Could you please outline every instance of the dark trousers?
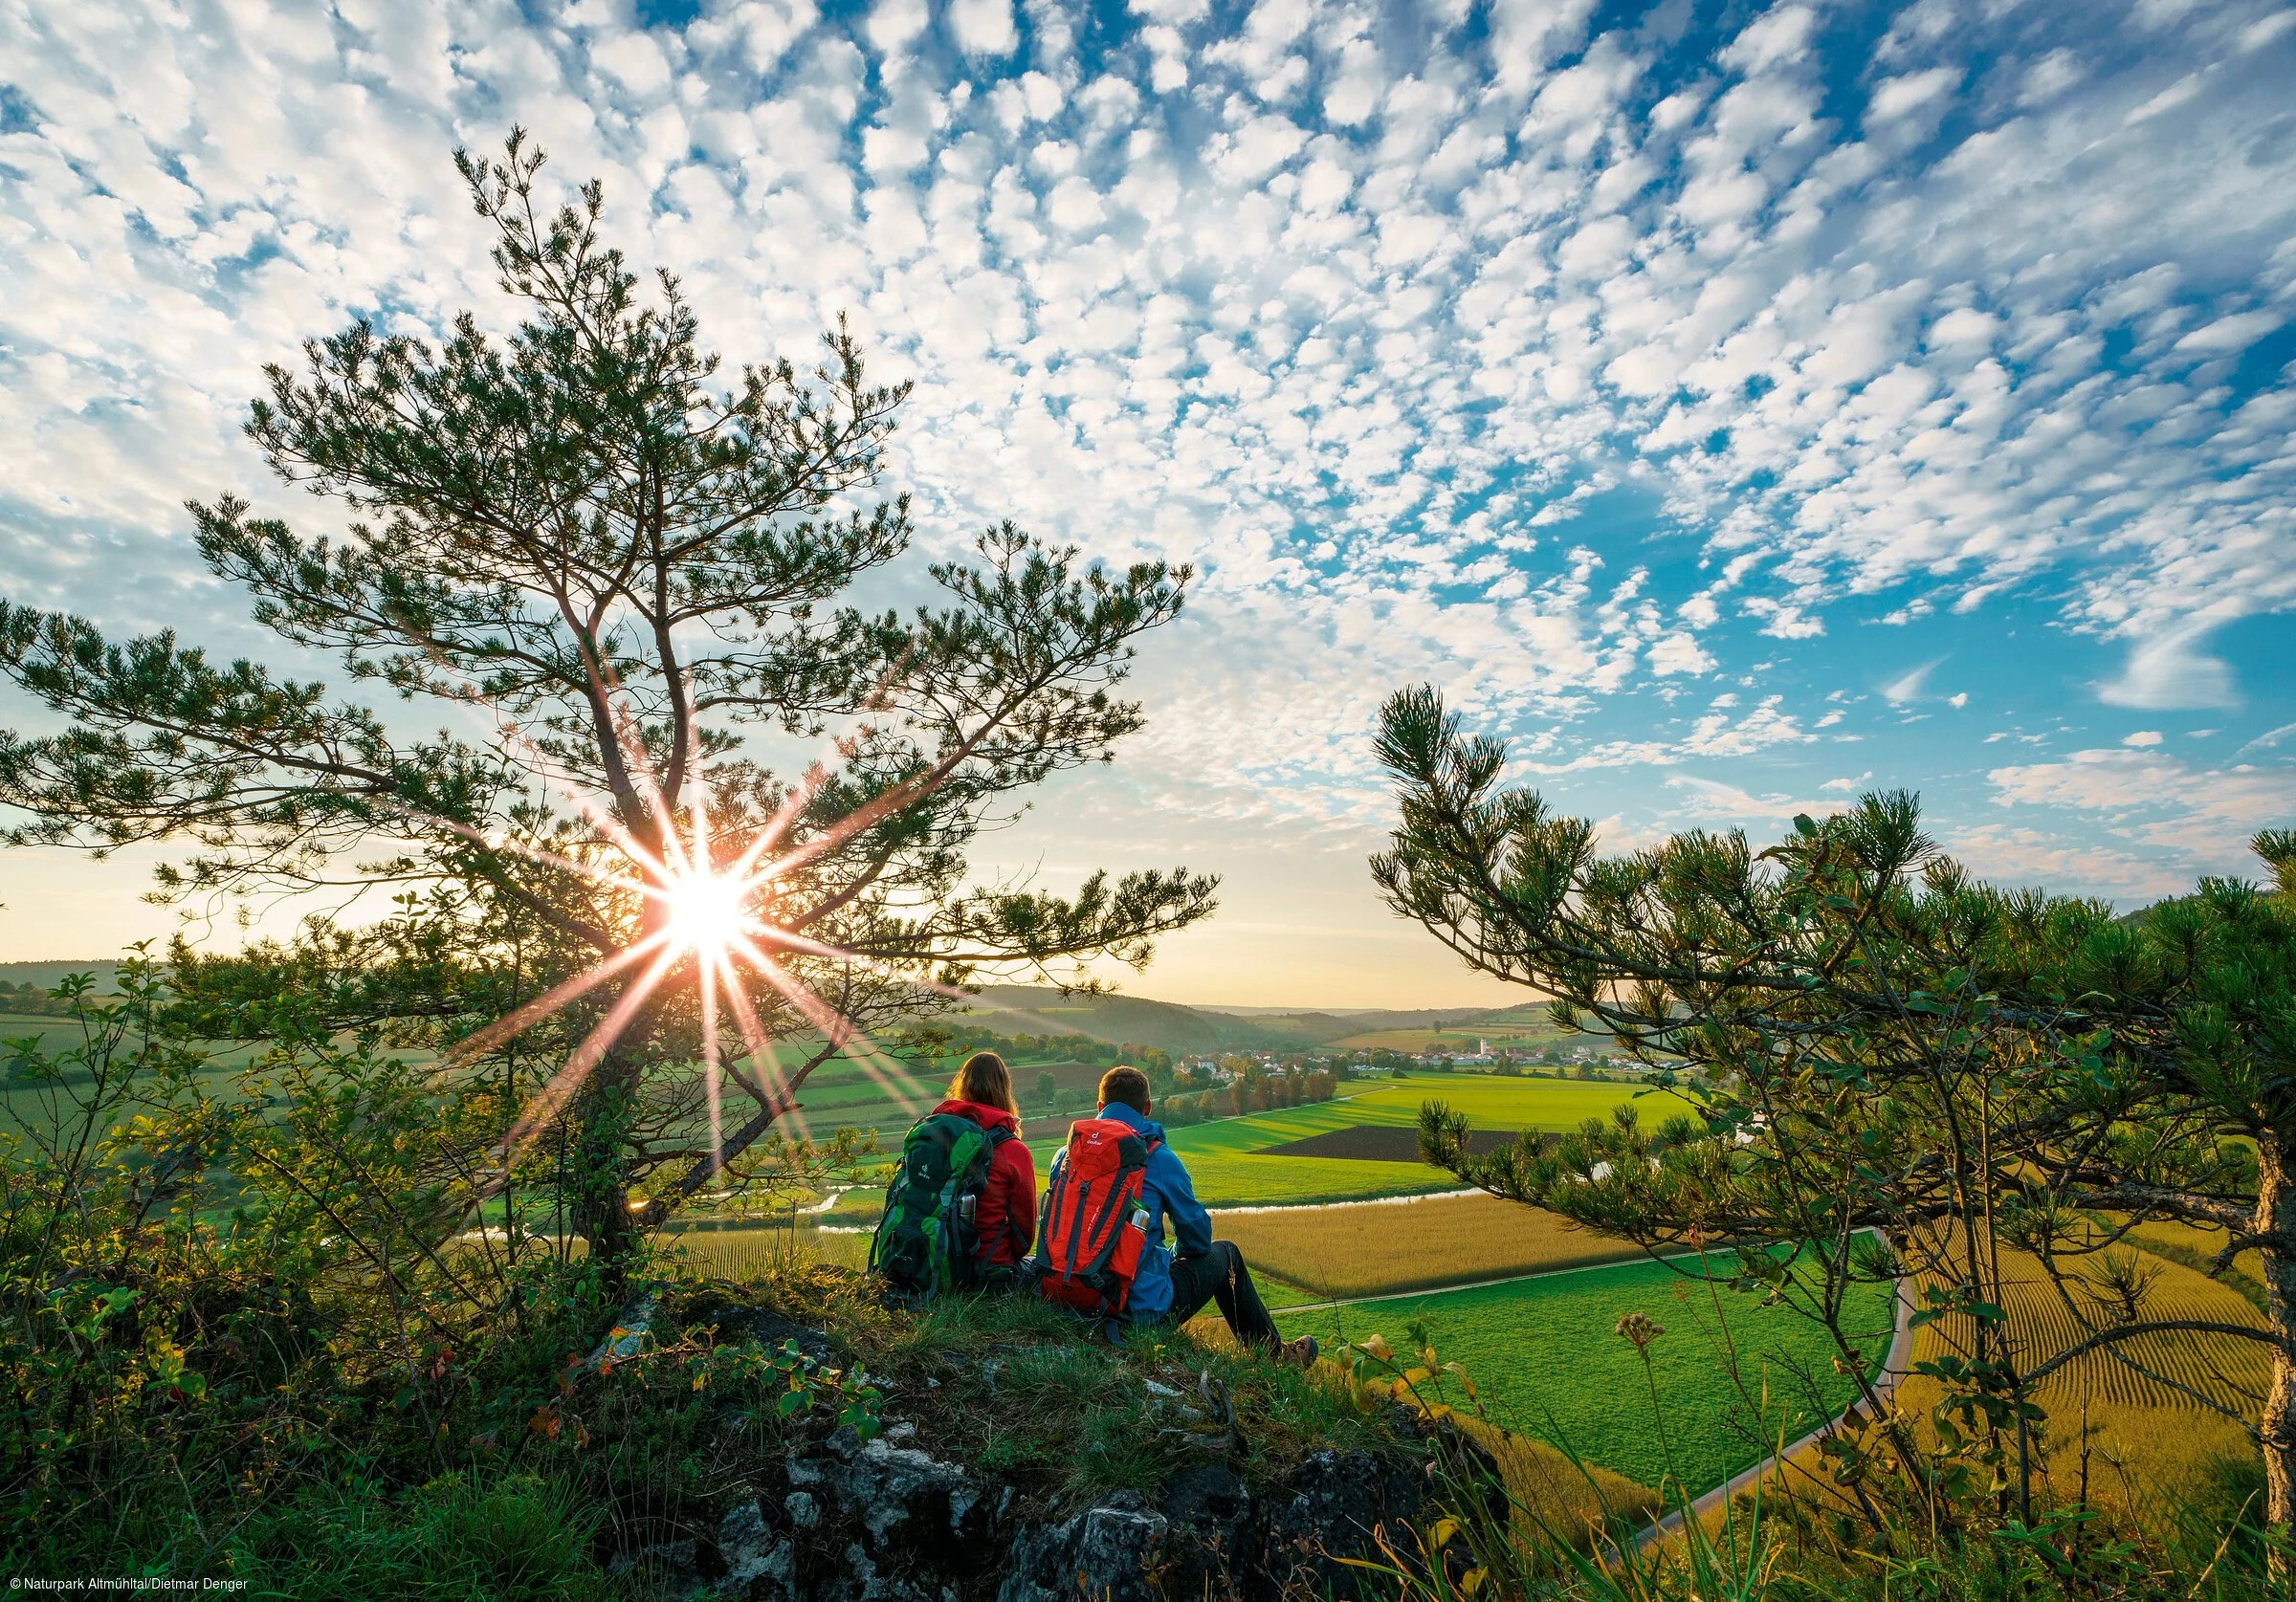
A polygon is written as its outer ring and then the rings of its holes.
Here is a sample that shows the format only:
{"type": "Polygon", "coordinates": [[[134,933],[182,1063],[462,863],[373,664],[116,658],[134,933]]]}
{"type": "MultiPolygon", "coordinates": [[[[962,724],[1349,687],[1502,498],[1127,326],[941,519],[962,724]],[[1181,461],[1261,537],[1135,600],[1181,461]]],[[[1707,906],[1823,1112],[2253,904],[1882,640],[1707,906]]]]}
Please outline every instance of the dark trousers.
{"type": "Polygon", "coordinates": [[[1193,1258],[1173,1258],[1170,1268],[1174,1298],[1168,1317],[1174,1325],[1185,1324],[1209,1302],[1214,1300],[1232,1333],[1246,1346],[1278,1346],[1282,1337],[1260,1298],[1238,1247],[1229,1240],[1214,1240],[1208,1253],[1193,1258]]]}

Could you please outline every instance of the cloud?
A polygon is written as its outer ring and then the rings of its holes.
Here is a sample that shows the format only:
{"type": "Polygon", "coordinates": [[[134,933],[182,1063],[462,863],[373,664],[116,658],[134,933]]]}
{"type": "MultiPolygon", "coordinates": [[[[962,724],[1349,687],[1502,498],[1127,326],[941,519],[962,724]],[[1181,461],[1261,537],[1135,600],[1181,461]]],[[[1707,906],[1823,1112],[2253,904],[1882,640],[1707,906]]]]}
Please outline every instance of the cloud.
{"type": "Polygon", "coordinates": [[[1750,755],[1766,747],[1785,743],[1809,743],[1818,737],[1802,730],[1795,717],[1779,710],[1783,695],[1770,695],[1735,723],[1730,722],[1725,712],[1711,712],[1698,719],[1684,747],[1688,755],[1702,757],[1733,757],[1750,755]]]}
{"type": "Polygon", "coordinates": [[[2197,648],[2211,631],[2204,627],[2176,631],[2132,646],[2120,676],[2097,688],[2098,698],[2109,705],[2146,711],[2202,709],[2231,706],[2239,703],[2229,664],[2197,648]]]}
{"type": "Polygon", "coordinates": [[[1885,79],[1877,86],[1868,101],[1867,114],[1868,121],[1885,121],[1897,119],[1940,100],[1958,87],[1965,73],[1960,67],[1938,67],[1885,79]]]}
{"type": "Polygon", "coordinates": [[[1020,41],[1010,0],[951,0],[948,14],[952,33],[960,48],[971,56],[1004,56],[1012,54],[1020,41]]]}
{"type": "Polygon", "coordinates": [[[1777,827],[1789,824],[1798,814],[1821,817],[1843,811],[1848,803],[1837,799],[1795,799],[1783,792],[1757,796],[1738,786],[1688,775],[1673,775],[1665,783],[1681,794],[1681,811],[1691,819],[1777,827]]]}
{"type": "Polygon", "coordinates": [[[2204,353],[2226,353],[2240,351],[2282,326],[2285,319],[2282,315],[2264,310],[2225,316],[2181,337],[2175,343],[2175,350],[2204,353]]]}
{"type": "Polygon", "coordinates": [[[2195,864],[2200,871],[2248,871],[2246,839],[2259,827],[2286,823],[2296,811],[2291,769],[2241,764],[2219,768],[2195,767],[2157,749],[2083,749],[2059,761],[2000,767],[1987,773],[1998,804],[2039,806],[2107,814],[2116,834],[2130,841],[2162,847],[2177,861],[2195,864]]]}
{"type": "Polygon", "coordinates": [[[1927,677],[1943,662],[1944,658],[1937,658],[1922,664],[1883,686],[1880,693],[1892,704],[1903,705],[1922,697],[1927,677]]]}
{"type": "MultiPolygon", "coordinates": [[[[228,485],[304,522],[315,505],[267,485],[237,427],[262,364],[361,315],[431,337],[464,305],[494,315],[493,272],[442,153],[525,120],[569,179],[599,173],[636,264],[679,273],[708,338],[735,362],[805,355],[825,319],[849,310],[887,378],[916,383],[891,475],[914,493],[926,555],[1004,515],[1116,562],[1156,556],[1199,565],[1190,617],[1142,660],[1143,762],[1160,818],[1373,817],[1384,801],[1363,741],[1384,692],[1430,678],[1534,761],[1647,821],[1701,793],[1648,785],[1644,768],[1729,759],[1752,804],[1806,790],[1804,746],[1860,732],[1808,698],[1875,670],[1853,657],[1869,621],[1932,630],[1956,618],[2114,653],[2111,677],[1998,715],[2032,730],[2076,693],[2140,710],[2237,705],[2248,646],[2233,623],[2296,607],[2296,395],[2274,366],[2296,281],[2296,149],[2272,139],[2296,37],[2266,20],[2163,30],[2088,8],[1971,11],[1938,31],[1903,7],[1880,42],[1838,8],[1771,4],[1729,34],[1617,23],[1589,0],[1498,0],[1485,29],[1390,27],[1369,12],[1288,1],[1138,0],[1086,31],[1043,0],[954,0],[938,29],[921,0],[827,14],[811,0],[728,0],[678,31],[593,5],[541,18],[504,0],[176,25],[166,8],[123,0],[0,35],[0,74],[31,109],[0,114],[0,436],[10,440],[4,591],[127,628],[211,617],[219,649],[270,650],[188,553],[179,502],[228,485]],[[1686,710],[1702,686],[1741,688],[1752,709],[1686,710]]],[[[1890,681],[1888,705],[1921,701],[1941,656],[1890,681]]],[[[1899,658],[1968,646],[1929,632],[1899,658]]]]}
{"type": "Polygon", "coordinates": [[[2191,890],[2193,878],[2159,861],[2100,845],[2092,840],[2019,827],[1990,824],[1958,828],[1944,834],[1942,845],[1981,878],[2005,886],[2042,888],[2060,894],[2100,896],[2121,902],[2148,902],[2191,890]]]}

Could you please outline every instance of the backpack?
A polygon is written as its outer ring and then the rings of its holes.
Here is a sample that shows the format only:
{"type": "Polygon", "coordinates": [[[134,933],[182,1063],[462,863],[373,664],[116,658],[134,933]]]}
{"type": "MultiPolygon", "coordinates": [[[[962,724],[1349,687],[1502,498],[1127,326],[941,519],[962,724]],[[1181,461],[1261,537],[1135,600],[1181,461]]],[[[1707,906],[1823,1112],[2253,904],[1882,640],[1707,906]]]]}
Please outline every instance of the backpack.
{"type": "Polygon", "coordinates": [[[954,1113],[937,1113],[920,1120],[905,1136],[900,1164],[887,1191],[885,1211],[872,1240],[869,1267],[894,1287],[928,1301],[942,1291],[969,1286],[975,1280],[974,1257],[979,1242],[974,1215],[996,1146],[1012,1137],[1008,1130],[985,1130],[970,1119],[954,1113]]]}
{"type": "Polygon", "coordinates": [[[1037,1252],[1029,1266],[1041,1296],[1052,1303],[1093,1317],[1112,1317],[1124,1310],[1146,1241],[1148,1211],[1141,1201],[1145,1169],[1152,1143],[1118,1120],[1093,1118],[1075,1122],[1047,1196],[1037,1252]]]}

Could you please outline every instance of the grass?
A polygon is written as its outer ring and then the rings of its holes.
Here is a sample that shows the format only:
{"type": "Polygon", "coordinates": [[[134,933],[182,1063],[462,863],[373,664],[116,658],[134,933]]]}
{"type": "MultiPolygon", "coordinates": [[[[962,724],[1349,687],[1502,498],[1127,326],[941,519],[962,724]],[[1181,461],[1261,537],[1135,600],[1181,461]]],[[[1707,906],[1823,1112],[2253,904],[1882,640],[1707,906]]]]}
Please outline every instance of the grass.
{"type": "Polygon", "coordinates": [[[1645,1126],[1654,1127],[1672,1113],[1690,1111],[1690,1104],[1671,1092],[1629,1084],[1504,1077],[1485,1074],[1418,1074],[1402,1079],[1377,1083],[1348,1102],[1367,1121],[1416,1124],[1422,1103],[1436,1099],[1466,1114],[1478,1129],[1571,1130],[1589,1118],[1608,1118],[1614,1108],[1631,1101],[1645,1126]]]}
{"type": "Polygon", "coordinates": [[[778,1271],[794,1257],[806,1257],[835,1266],[858,1269],[866,1266],[871,1241],[869,1235],[822,1232],[801,1224],[794,1232],[786,1226],[760,1225],[739,1229],[680,1232],[666,1238],[670,1249],[698,1273],[729,1279],[751,1279],[778,1271]]]}
{"type": "MultiPolygon", "coordinates": [[[[79,1116],[71,1100],[74,1089],[85,1087],[90,1078],[83,1068],[66,1069],[60,1082],[15,1082],[0,1077],[0,1132],[55,1131],[63,1121],[79,1116]]],[[[0,1015],[0,1042],[36,1037],[42,1054],[52,1058],[79,1045],[87,1036],[84,1025],[75,1019],[23,1015],[0,1015]]],[[[208,1091],[226,1096],[235,1094],[235,1076],[263,1051],[259,1045],[243,1044],[218,1047],[211,1060],[197,1074],[208,1091]]]]}
{"type": "MultiPolygon", "coordinates": [[[[1153,1491],[1177,1466],[1203,1461],[1205,1424],[1183,1412],[1199,1405],[1200,1375],[1224,1388],[1239,1426],[1229,1461],[1248,1481],[1278,1480],[1309,1453],[1325,1449],[1389,1451],[1394,1444],[1377,1408],[1367,1413],[1330,1363],[1305,1372],[1239,1352],[1216,1319],[1181,1330],[1135,1331],[1121,1347],[1099,1340],[1065,1314],[1027,1298],[946,1298],[922,1316],[887,1310],[854,1280],[799,1256],[785,1256],[749,1279],[742,1292],[795,1319],[825,1328],[896,1396],[928,1450],[988,1469],[1058,1506],[1070,1506],[1115,1487],[1153,1491]],[[1181,1394],[1167,1399],[1146,1389],[1150,1379],[1181,1394]]],[[[1550,1445],[1469,1421],[1470,1432],[1496,1459],[1516,1501],[1559,1536],[1576,1537],[1618,1516],[1648,1513],[1657,1493],[1612,1470],[1576,1464],[1550,1445]]]]}
{"type": "Polygon", "coordinates": [[[591,1564],[587,1547],[600,1521],[595,1509],[582,1506],[571,1483],[511,1475],[485,1484],[453,1473],[396,1499],[385,1497],[373,1485],[314,1485],[254,1518],[232,1542],[226,1561],[254,1596],[385,1596],[455,1602],[481,1597],[493,1602],[541,1602],[614,1596],[619,1591],[591,1564]]]}
{"type": "Polygon", "coordinates": [[[1237,1427],[1221,1459],[1256,1485],[1278,1481],[1311,1453],[1326,1449],[1395,1452],[1396,1440],[1383,1417],[1358,1405],[1330,1373],[1313,1374],[1171,1329],[1137,1330],[1115,1345],[1061,1310],[1031,1297],[946,1297],[920,1313],[889,1307],[865,1278],[799,1256],[746,1276],[739,1286],[689,1285],[677,1313],[696,1321],[726,1290],[805,1326],[826,1330],[847,1363],[864,1368],[916,1434],[914,1443],[945,1459],[976,1463],[1015,1486],[1025,1502],[1069,1510],[1115,1488],[1153,1491],[1181,1466],[1203,1461],[1210,1438],[1224,1434],[1199,1400],[1206,1384],[1231,1405],[1237,1427]]]}
{"type": "MultiPolygon", "coordinates": [[[[1479,1389],[1490,1420],[1651,1486],[1672,1472],[1695,1492],[1719,1482],[1848,1402],[1854,1387],[1831,1369],[1832,1349],[1820,1328],[1785,1308],[1764,1307],[1753,1298],[1690,1283],[1666,1264],[1642,1262],[1497,1286],[1358,1303],[1325,1310],[1278,1314],[1287,1334],[1314,1332],[1329,1344],[1379,1334],[1401,1350],[1407,1327],[1424,1322],[1441,1360],[1461,1362],[1479,1389]],[[1667,1331],[1648,1350],[1664,1412],[1656,1414],[1635,1348],[1613,1331],[1621,1315],[1646,1312],[1667,1331]],[[1725,1330],[1740,1355],[1738,1380],[1733,1379],[1722,1336],[1725,1330]]],[[[1887,1290],[1871,1286],[1852,1326],[1887,1331],[1891,1316],[1887,1290]]],[[[1878,1359],[1888,1342],[1865,1342],[1878,1359]]]]}

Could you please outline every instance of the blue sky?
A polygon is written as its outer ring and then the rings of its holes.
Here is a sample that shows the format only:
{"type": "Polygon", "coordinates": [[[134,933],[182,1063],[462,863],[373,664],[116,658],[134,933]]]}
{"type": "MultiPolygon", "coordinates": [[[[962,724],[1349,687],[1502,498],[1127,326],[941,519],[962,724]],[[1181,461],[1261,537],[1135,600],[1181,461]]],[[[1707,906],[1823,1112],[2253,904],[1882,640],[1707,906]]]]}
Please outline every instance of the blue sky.
{"type": "MultiPolygon", "coordinates": [[[[526,123],[568,180],[597,173],[632,254],[682,274],[711,340],[737,361],[798,350],[841,308],[915,396],[895,457],[932,553],[1000,516],[1121,561],[1149,553],[1199,565],[1197,600],[1140,665],[1151,723],[1113,770],[1064,780],[989,853],[1064,880],[1089,866],[1181,860],[1228,874],[1227,910],[1130,987],[1181,999],[1370,1005],[1496,997],[1377,907],[1362,869],[1388,810],[1367,750],[1376,706],[1393,686],[1428,678],[1515,748],[1521,777],[1623,845],[1693,825],[1767,833],[1868,785],[1918,787],[1941,839],[1987,874],[2136,902],[2243,866],[2247,833],[2296,818],[2296,11],[2276,3],[1924,1],[1910,6],[1140,0],[1082,10],[1027,0],[651,4],[39,5],[14,0],[0,30],[0,593],[280,658],[192,560],[181,499],[234,488],[306,524],[328,515],[270,486],[236,428],[264,363],[361,313],[417,333],[496,297],[446,152],[526,123]]],[[[19,853],[1,866],[0,957],[95,955],[162,925],[136,898],[149,865],[19,853]]]]}

